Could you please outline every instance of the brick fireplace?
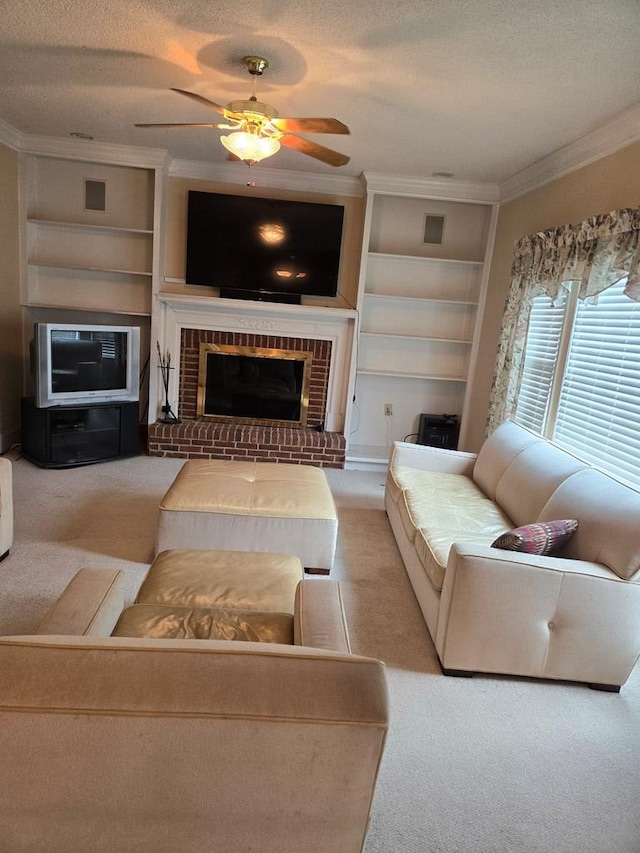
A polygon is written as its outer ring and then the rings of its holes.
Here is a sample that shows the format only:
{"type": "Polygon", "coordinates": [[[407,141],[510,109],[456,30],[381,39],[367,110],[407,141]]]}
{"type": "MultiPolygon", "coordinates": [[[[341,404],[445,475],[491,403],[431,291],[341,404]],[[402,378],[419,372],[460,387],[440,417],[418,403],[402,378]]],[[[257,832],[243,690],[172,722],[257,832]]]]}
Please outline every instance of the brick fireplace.
{"type": "Polygon", "coordinates": [[[174,297],[162,296],[163,314],[161,350],[178,354],[178,366],[172,373],[172,400],[176,401],[180,423],[169,424],[156,421],[149,425],[149,454],[159,456],[260,461],[276,461],[343,468],[345,458],[344,415],[346,396],[350,389],[349,376],[355,312],[345,310],[255,303],[211,297],[174,297]],[[307,426],[303,428],[223,421],[219,422],[197,417],[197,398],[200,343],[270,348],[312,353],[311,357],[307,426]]]}

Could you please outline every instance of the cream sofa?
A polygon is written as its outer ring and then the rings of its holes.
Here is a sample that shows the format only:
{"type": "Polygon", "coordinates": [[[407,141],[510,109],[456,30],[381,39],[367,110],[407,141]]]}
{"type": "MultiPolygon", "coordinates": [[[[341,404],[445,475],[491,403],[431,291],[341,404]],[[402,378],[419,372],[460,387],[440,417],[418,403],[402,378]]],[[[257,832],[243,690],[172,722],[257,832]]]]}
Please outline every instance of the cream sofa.
{"type": "Polygon", "coordinates": [[[385,508],[408,574],[444,671],[448,674],[496,673],[585,682],[594,687],[616,691],[626,681],[640,654],[640,494],[510,421],[501,425],[486,441],[478,455],[396,442],[391,453],[385,493],[385,508]],[[556,556],[538,556],[490,547],[497,536],[520,525],[568,518],[579,520],[579,529],[556,556]]]}
{"type": "Polygon", "coordinates": [[[10,460],[0,456],[0,560],[4,559],[8,554],[13,542],[13,506],[12,483],[12,465],[10,460]]]}
{"type": "Polygon", "coordinates": [[[386,735],[388,712],[384,665],[379,661],[350,654],[337,584],[327,579],[303,581],[298,590],[294,612],[295,644],[111,637],[123,609],[123,575],[118,571],[85,569],[78,573],[34,636],[0,637],[0,769],[6,782],[0,804],[0,848],[13,853],[173,853],[177,851],[243,853],[253,850],[263,853],[360,853],[364,843],[377,773],[386,735]]]}

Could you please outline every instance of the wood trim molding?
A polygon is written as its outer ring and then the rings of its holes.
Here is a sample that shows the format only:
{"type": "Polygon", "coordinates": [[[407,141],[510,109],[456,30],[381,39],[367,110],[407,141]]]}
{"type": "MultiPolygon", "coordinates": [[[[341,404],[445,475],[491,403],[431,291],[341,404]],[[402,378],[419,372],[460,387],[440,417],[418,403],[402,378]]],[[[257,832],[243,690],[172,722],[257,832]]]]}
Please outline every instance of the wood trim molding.
{"type": "Polygon", "coordinates": [[[261,187],[343,196],[362,196],[364,191],[358,178],[339,175],[328,175],[271,168],[253,172],[245,165],[240,163],[212,163],[175,159],[170,163],[169,176],[174,177],[247,185],[255,178],[261,187]]]}
{"type": "MultiPolygon", "coordinates": [[[[356,197],[362,196],[367,189],[406,196],[427,196],[448,200],[503,204],[594,162],[640,140],[640,104],[636,104],[607,123],[569,144],[562,147],[498,184],[368,173],[363,173],[360,178],[273,169],[260,170],[260,186],[356,197]]],[[[0,143],[21,152],[72,159],[143,167],[168,169],[171,176],[244,184],[251,178],[248,170],[242,171],[237,164],[219,164],[173,159],[166,150],[24,134],[0,118],[0,143]]]]}
{"type": "Polygon", "coordinates": [[[81,161],[98,162],[127,166],[146,168],[160,168],[167,167],[169,160],[169,155],[167,151],[161,149],[141,148],[87,140],[68,139],[29,135],[23,137],[20,150],[25,153],[44,156],[50,156],[81,161]]]}
{"type": "Polygon", "coordinates": [[[407,197],[434,198],[442,200],[463,201],[487,203],[497,203],[499,199],[499,189],[497,184],[489,183],[479,183],[445,178],[445,179],[424,178],[364,172],[361,177],[363,184],[367,191],[407,197]]]}
{"type": "Polygon", "coordinates": [[[640,103],[617,116],[610,122],[575,141],[559,149],[519,172],[500,184],[500,204],[505,203],[545,185],[628,146],[640,140],[640,103]]]}

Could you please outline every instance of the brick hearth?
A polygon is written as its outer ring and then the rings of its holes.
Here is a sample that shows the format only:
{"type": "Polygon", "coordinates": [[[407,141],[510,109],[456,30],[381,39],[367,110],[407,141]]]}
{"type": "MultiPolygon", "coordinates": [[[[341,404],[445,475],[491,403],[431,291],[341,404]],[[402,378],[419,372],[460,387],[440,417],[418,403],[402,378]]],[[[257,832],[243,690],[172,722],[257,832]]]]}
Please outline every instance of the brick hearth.
{"type": "Polygon", "coordinates": [[[150,455],[170,457],[256,461],[275,461],[335,468],[343,468],[345,463],[345,437],[340,433],[323,431],[323,419],[327,397],[327,386],[331,353],[331,342],[324,340],[187,328],[181,332],[181,358],[179,404],[181,424],[154,423],[149,426],[148,449],[150,455]],[[200,343],[212,343],[264,347],[312,352],[308,418],[308,428],[303,428],[213,421],[196,418],[199,353],[200,343]]]}
{"type": "Polygon", "coordinates": [[[169,457],[255,461],[276,461],[297,464],[307,464],[331,468],[343,468],[345,460],[345,440],[343,435],[333,432],[321,432],[311,429],[300,429],[198,421],[186,421],[179,424],[164,424],[157,422],[149,426],[148,446],[150,455],[169,457]]]}

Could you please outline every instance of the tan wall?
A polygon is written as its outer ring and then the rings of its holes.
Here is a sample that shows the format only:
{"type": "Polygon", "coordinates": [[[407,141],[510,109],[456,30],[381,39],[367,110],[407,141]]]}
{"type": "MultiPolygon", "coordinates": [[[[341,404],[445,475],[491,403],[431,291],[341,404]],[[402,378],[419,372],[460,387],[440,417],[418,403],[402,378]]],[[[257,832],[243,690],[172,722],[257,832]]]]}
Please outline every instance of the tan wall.
{"type": "Polygon", "coordinates": [[[19,273],[19,233],[18,186],[19,158],[17,152],[0,144],[0,264],[0,452],[4,452],[13,443],[19,440],[20,408],[20,399],[22,391],[22,372],[23,368],[19,273]]]}
{"type": "Polygon", "coordinates": [[[465,450],[477,451],[484,439],[489,398],[504,304],[510,281],[510,272],[514,246],[520,238],[532,233],[572,222],[577,223],[590,216],[625,207],[638,207],[640,203],[640,142],[630,146],[506,204],[500,209],[476,370],[471,389],[470,412],[470,426],[465,450]]]}

